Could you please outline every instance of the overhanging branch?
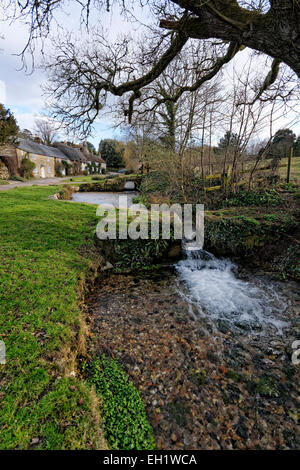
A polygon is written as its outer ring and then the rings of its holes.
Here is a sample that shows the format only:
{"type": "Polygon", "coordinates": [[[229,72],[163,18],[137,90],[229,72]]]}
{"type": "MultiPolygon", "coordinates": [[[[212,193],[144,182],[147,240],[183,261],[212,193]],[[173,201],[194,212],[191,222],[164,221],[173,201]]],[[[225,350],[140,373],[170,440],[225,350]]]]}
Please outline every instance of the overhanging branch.
{"type": "MultiPolygon", "coordinates": [[[[173,95],[166,96],[155,103],[155,107],[167,102],[177,102],[184,92],[193,92],[197,90],[206,82],[214,78],[221,69],[225,64],[231,61],[241,48],[241,45],[236,43],[231,43],[228,48],[227,52],[224,56],[217,59],[214,65],[209,72],[197,80],[190,86],[183,86],[177,89],[176,93],[173,95]]],[[[134,94],[130,97],[128,116],[130,124],[133,112],[133,102],[141,96],[134,94]]]]}

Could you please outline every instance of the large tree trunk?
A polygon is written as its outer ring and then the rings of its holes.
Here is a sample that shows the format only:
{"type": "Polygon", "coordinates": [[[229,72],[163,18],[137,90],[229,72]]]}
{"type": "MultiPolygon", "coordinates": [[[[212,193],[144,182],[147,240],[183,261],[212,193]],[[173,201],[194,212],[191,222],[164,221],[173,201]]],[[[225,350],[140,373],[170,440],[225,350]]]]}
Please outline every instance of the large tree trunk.
{"type": "Polygon", "coordinates": [[[264,14],[254,11],[250,11],[240,7],[236,0],[214,0],[210,1],[196,0],[175,0],[173,1],[193,14],[188,18],[183,25],[178,22],[169,20],[161,20],[161,27],[173,30],[182,29],[189,37],[198,39],[217,38],[227,41],[233,41],[250,48],[264,53],[287,64],[300,76],[300,0],[270,0],[270,10],[264,14]]]}

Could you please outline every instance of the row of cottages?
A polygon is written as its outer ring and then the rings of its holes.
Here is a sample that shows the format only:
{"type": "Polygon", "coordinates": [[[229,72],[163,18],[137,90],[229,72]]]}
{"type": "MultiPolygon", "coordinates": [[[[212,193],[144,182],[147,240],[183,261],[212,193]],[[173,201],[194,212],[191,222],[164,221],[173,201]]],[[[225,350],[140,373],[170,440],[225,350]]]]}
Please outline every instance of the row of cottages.
{"type": "Polygon", "coordinates": [[[0,172],[3,179],[7,179],[12,176],[16,176],[20,175],[20,168],[23,160],[28,159],[34,163],[33,175],[37,178],[49,178],[57,176],[77,175],[86,174],[104,173],[106,169],[106,164],[100,155],[94,155],[89,151],[86,143],[80,146],[72,147],[64,143],[55,142],[53,145],[45,145],[38,141],[22,138],[18,138],[15,144],[8,144],[0,148],[0,172]]]}

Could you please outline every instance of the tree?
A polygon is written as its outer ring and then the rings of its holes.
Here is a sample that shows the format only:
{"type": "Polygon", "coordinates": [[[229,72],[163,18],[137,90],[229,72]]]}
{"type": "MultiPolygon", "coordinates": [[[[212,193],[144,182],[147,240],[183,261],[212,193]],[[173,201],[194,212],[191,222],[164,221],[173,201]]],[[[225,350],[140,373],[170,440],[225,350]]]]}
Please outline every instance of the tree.
{"type": "MultiPolygon", "coordinates": [[[[281,62],[286,64],[300,77],[299,45],[300,29],[300,0],[205,0],[167,0],[163,1],[147,0],[146,5],[160,22],[161,33],[152,25],[152,47],[144,58],[148,66],[146,72],[141,74],[134,61],[134,52],[130,47],[130,38],[110,45],[104,36],[98,40],[102,47],[102,52],[92,50],[87,54],[79,54],[77,49],[68,40],[55,57],[55,62],[61,71],[53,67],[54,94],[58,102],[68,95],[71,104],[64,110],[65,103],[60,104],[60,113],[67,119],[68,113],[73,119],[81,120],[84,132],[88,132],[110,94],[120,97],[130,93],[127,114],[130,122],[134,102],[140,98],[143,89],[157,79],[173,60],[187,45],[191,40],[220,39],[219,55],[206,68],[206,74],[191,85],[181,87],[173,101],[177,101],[182,94],[196,89],[206,81],[210,80],[245,47],[267,55],[272,58],[272,64],[256,95],[259,99],[267,88],[273,84],[280,71],[281,62]]],[[[55,10],[65,4],[65,0],[23,0],[7,0],[16,10],[8,10],[10,15],[29,20],[30,32],[28,47],[32,45],[38,35],[44,37],[49,34],[49,29],[55,10]]],[[[94,0],[98,10],[111,8],[113,4],[118,4],[129,13],[135,14],[135,3],[124,0],[94,0]]],[[[80,5],[87,24],[92,3],[91,0],[72,0],[80,5]]]]}
{"type": "Polygon", "coordinates": [[[87,147],[90,153],[94,153],[92,154],[97,155],[97,152],[95,147],[92,143],[87,141],[87,143],[86,141],[87,147]]]}
{"type": "MultiPolygon", "coordinates": [[[[160,73],[163,66],[171,61],[188,38],[202,39],[215,38],[245,46],[268,55],[279,61],[283,61],[288,65],[300,76],[299,46],[297,39],[300,35],[300,4],[298,0],[246,0],[242,1],[232,0],[212,0],[208,1],[190,0],[173,0],[162,2],[153,1],[145,2],[151,5],[158,17],[165,16],[160,21],[160,28],[176,33],[173,54],[170,49],[161,63],[155,65],[155,72],[160,73]]],[[[30,40],[39,35],[44,36],[49,33],[49,24],[53,18],[55,9],[64,5],[66,0],[39,0],[21,0],[17,2],[9,0],[2,6],[15,17],[30,18],[30,40]],[[7,7],[7,3],[16,9],[11,12],[7,7]]],[[[130,1],[94,0],[98,9],[110,9],[114,3],[118,3],[129,11],[131,7],[130,1]]],[[[73,0],[73,3],[80,4],[88,22],[92,0],[73,0]]]]}
{"type": "Polygon", "coordinates": [[[57,123],[49,119],[45,118],[39,118],[35,120],[35,130],[36,134],[40,137],[45,144],[49,145],[54,142],[57,138],[57,133],[58,127],[57,123]]]}
{"type": "Polygon", "coordinates": [[[123,166],[124,165],[122,157],[122,150],[118,141],[110,139],[105,139],[100,142],[99,147],[99,153],[101,153],[101,156],[105,161],[108,167],[113,168],[119,168],[123,166]]]}
{"type": "Polygon", "coordinates": [[[291,129],[279,129],[275,134],[273,138],[267,154],[268,158],[280,159],[288,156],[289,151],[291,147],[293,147],[296,139],[295,135],[291,129]]]}
{"type": "Polygon", "coordinates": [[[0,146],[13,141],[16,137],[18,133],[19,129],[16,120],[10,110],[5,108],[1,103],[0,105],[0,146]]]}
{"type": "Polygon", "coordinates": [[[236,149],[239,145],[239,139],[237,134],[233,132],[227,131],[224,136],[220,139],[218,146],[218,150],[221,151],[223,151],[228,149],[232,149],[232,150],[236,149]]]}
{"type": "MultiPolygon", "coordinates": [[[[207,62],[211,60],[217,51],[207,43],[202,47],[194,43],[184,53],[178,55],[158,79],[144,89],[141,98],[137,100],[131,123],[136,126],[147,125],[151,131],[148,136],[160,141],[166,148],[183,154],[187,147],[194,140],[199,139],[203,132],[203,127],[207,126],[206,116],[215,104],[221,105],[222,100],[219,93],[221,88],[220,84],[217,80],[211,81],[209,85],[205,82],[195,90],[191,91],[188,95],[181,95],[177,101],[177,95],[182,86],[189,85],[205,74],[204,70],[207,62]]],[[[124,120],[124,108],[126,111],[126,102],[123,101],[122,115],[124,120]]]]}

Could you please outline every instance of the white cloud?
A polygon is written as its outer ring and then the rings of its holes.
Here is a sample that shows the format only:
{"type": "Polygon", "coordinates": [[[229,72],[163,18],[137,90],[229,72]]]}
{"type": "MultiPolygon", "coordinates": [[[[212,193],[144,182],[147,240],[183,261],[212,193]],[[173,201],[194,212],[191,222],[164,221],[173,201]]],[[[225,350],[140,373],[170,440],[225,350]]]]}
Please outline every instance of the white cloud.
{"type": "Polygon", "coordinates": [[[21,113],[16,110],[16,109],[13,108],[11,109],[16,119],[20,129],[27,129],[33,131],[34,127],[34,122],[35,118],[34,114],[28,113],[21,113]]]}
{"type": "Polygon", "coordinates": [[[6,89],[5,82],[2,80],[0,80],[0,103],[5,104],[6,102],[6,89]]]}

